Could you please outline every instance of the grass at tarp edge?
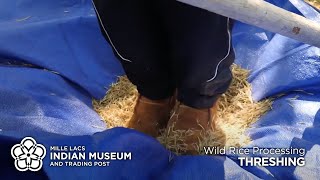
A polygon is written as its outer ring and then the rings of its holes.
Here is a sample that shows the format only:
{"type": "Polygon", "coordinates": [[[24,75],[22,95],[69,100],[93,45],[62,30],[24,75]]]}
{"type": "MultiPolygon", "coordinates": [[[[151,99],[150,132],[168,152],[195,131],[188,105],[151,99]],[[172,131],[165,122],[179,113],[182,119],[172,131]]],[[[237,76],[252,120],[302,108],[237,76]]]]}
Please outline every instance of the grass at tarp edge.
{"type": "Polygon", "coordinates": [[[305,1],[319,10],[320,10],[320,0],[305,0],[305,1]]]}

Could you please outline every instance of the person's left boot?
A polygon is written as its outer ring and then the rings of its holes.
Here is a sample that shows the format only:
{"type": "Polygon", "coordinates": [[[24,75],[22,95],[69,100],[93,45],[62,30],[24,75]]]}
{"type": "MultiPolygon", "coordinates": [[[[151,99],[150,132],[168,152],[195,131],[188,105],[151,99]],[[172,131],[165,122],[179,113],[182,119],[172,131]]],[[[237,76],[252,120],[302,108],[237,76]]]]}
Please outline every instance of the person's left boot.
{"type": "Polygon", "coordinates": [[[180,103],[176,105],[167,126],[167,139],[171,139],[171,144],[172,142],[184,144],[184,148],[180,153],[187,154],[197,154],[199,151],[199,144],[202,139],[211,131],[215,129],[215,121],[217,117],[217,113],[218,103],[216,103],[213,107],[205,109],[198,109],[187,106],[180,103]],[[172,140],[173,137],[178,139],[172,140]]]}

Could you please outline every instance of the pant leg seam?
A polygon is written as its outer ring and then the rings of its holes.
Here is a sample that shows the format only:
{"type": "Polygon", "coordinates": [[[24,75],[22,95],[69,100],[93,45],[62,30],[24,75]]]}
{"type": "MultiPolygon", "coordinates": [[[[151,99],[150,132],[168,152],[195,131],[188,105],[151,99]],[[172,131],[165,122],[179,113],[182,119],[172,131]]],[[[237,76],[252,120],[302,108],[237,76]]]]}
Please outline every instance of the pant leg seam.
{"type": "Polygon", "coordinates": [[[117,54],[121,59],[125,61],[132,62],[132,61],[122,56],[117,49],[113,43],[103,23],[99,13],[95,5],[93,0],[92,1],[93,7],[96,13],[100,24],[108,38],[111,45],[117,54]]]}
{"type": "Polygon", "coordinates": [[[208,80],[206,81],[209,82],[210,82],[214,80],[217,76],[219,67],[222,62],[226,59],[228,59],[226,58],[230,55],[231,49],[231,34],[229,26],[230,17],[229,19],[228,17],[227,22],[227,27],[228,35],[229,39],[228,37],[229,44],[228,51],[224,58],[220,60],[216,67],[215,71],[215,75],[211,78],[208,80]]]}

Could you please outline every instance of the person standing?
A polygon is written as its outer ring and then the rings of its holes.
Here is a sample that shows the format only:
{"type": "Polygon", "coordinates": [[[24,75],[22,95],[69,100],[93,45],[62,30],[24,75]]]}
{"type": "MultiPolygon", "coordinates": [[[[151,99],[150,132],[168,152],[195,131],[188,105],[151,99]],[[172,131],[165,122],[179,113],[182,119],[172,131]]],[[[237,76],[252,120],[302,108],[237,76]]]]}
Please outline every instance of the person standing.
{"type": "Polygon", "coordinates": [[[217,110],[217,103],[219,96],[227,90],[232,80],[231,65],[234,61],[235,56],[232,46],[230,29],[231,25],[230,19],[174,0],[98,0],[94,0],[93,4],[96,11],[102,33],[113,49],[114,53],[120,61],[128,78],[138,89],[139,97],[135,106],[133,117],[128,123],[128,127],[155,137],[159,136],[159,130],[170,127],[174,130],[194,131],[193,135],[184,139],[188,147],[187,152],[193,152],[199,139],[203,133],[214,129],[217,110]]]}

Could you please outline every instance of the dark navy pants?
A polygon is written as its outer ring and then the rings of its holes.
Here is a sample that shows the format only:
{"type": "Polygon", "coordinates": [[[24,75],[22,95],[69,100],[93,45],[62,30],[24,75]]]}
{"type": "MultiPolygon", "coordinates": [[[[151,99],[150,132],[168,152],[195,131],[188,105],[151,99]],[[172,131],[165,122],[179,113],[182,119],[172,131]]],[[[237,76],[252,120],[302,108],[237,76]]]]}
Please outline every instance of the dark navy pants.
{"type": "Polygon", "coordinates": [[[137,86],[139,93],[148,98],[156,100],[166,98],[173,95],[176,89],[178,93],[178,100],[187,105],[196,108],[209,108],[214,104],[220,94],[224,93],[230,85],[232,78],[230,67],[234,60],[234,54],[231,41],[230,22],[228,18],[194,7],[172,0],[94,0],[94,6],[96,10],[102,32],[106,39],[113,48],[114,52],[121,62],[124,69],[130,81],[137,86]]]}

